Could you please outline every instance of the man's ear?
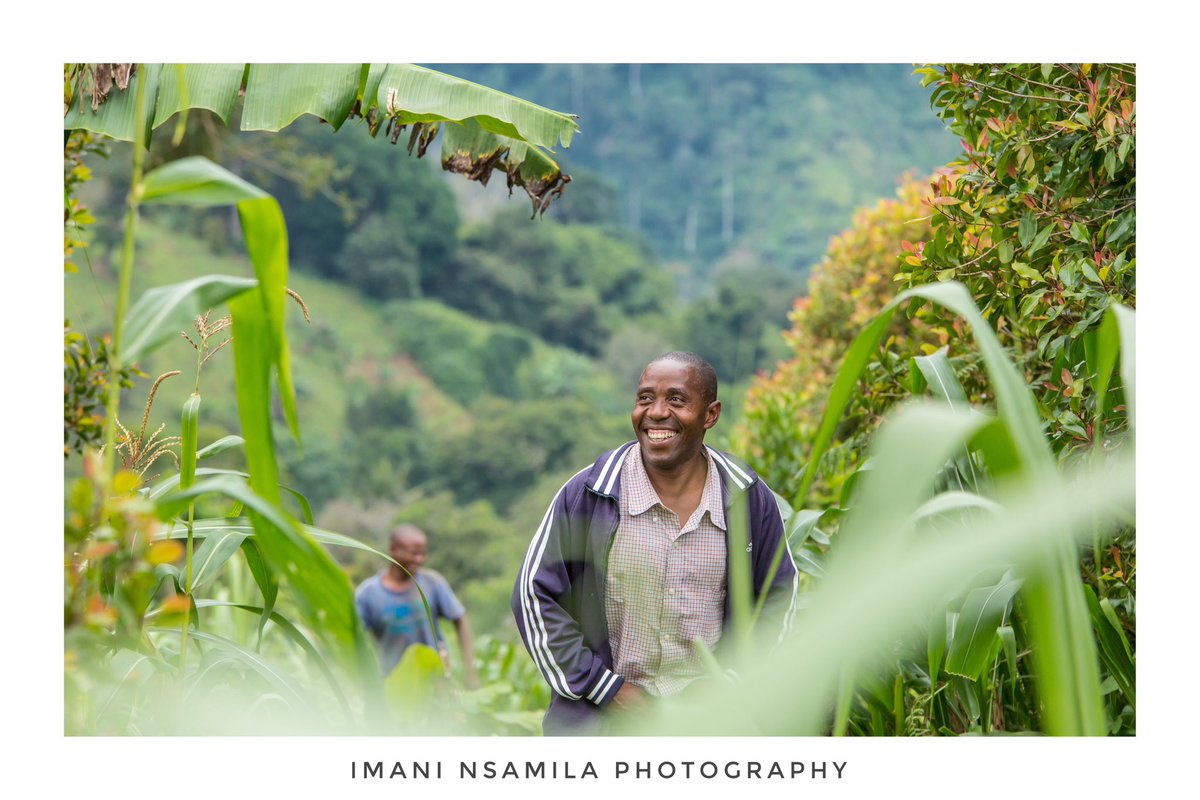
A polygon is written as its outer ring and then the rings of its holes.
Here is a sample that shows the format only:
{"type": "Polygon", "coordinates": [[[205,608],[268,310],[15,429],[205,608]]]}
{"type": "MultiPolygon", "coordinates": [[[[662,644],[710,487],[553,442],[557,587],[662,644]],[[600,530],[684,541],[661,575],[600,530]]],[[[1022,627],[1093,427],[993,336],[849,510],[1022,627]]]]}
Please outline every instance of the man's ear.
{"type": "Polygon", "coordinates": [[[714,401],[708,405],[705,414],[705,419],[704,426],[705,430],[711,429],[717,422],[720,416],[722,406],[720,401],[714,401]]]}

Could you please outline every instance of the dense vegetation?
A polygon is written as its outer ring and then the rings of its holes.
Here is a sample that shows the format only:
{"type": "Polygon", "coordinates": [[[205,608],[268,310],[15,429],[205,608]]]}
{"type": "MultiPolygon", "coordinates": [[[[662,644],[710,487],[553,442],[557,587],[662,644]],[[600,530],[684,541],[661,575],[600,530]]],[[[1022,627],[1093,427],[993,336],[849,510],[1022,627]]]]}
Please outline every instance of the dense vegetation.
{"type": "MultiPolygon", "coordinates": [[[[935,108],[968,148],[933,180],[893,181],[912,166],[925,175],[952,155],[924,158],[946,139],[906,68],[648,67],[477,67],[498,80],[554,87],[596,114],[572,149],[554,155],[573,177],[562,198],[530,176],[523,185],[546,215],[530,222],[527,203],[475,203],[422,162],[357,128],[385,129],[383,102],[370,109],[372,67],[338,79],[365,116],[301,121],[273,135],[236,133],[198,110],[148,152],[116,143],[107,164],[89,156],[91,134],[67,137],[68,256],[95,276],[68,286],[66,341],[68,729],[82,731],[335,729],[365,715],[379,731],[419,724],[502,732],[533,731],[547,690],[512,643],[507,603],[513,569],[556,486],[602,449],[627,437],[626,390],[645,360],[670,348],[696,349],[714,361],[727,388],[790,349],[792,358],[754,385],[737,443],[789,503],[788,534],[813,590],[804,640],[830,643],[816,655],[792,646],[761,668],[798,670],[812,680],[798,707],[765,709],[747,732],[821,733],[834,732],[915,733],[1015,730],[1092,733],[1133,731],[1134,558],[1131,491],[1133,243],[1133,80],[1123,67],[923,67],[935,108]],[[400,520],[430,531],[431,563],[452,579],[482,632],[482,693],[453,696],[436,660],[415,649],[385,688],[370,671],[369,645],[346,604],[351,583],[384,565],[383,534],[400,520]],[[227,721],[205,716],[208,699],[232,697],[225,675],[250,693],[283,697],[264,714],[249,702],[227,721]],[[743,142],[696,119],[719,106],[765,135],[743,142]],[[1064,503],[1054,503],[1078,462],[1108,467],[1064,503]],[[815,268],[808,298],[793,302],[810,264],[861,203],[868,204],[815,268]],[[894,411],[896,400],[930,392],[951,407],[894,411]],[[903,570],[912,591],[885,598],[887,569],[903,570]],[[638,112],[633,132],[605,116],[625,103],[638,112]],[[997,404],[995,422],[961,409],[997,404]],[[894,312],[903,287],[911,322],[894,312]],[[1081,573],[1072,542],[1088,541],[1081,573]],[[839,542],[880,541],[874,553],[839,542]],[[840,114],[816,113],[835,96],[840,114]],[[954,636],[971,619],[979,635],[954,636]],[[778,337],[790,308],[794,331],[778,337]]],[[[724,701],[761,705],[752,680],[724,701]]],[[[750,619],[743,587],[732,586],[738,620],[750,619]]],[[[738,418],[734,385],[723,429],[738,418]]]]}
{"type": "MultiPolygon", "coordinates": [[[[997,393],[993,378],[981,368],[981,353],[958,312],[932,302],[913,302],[903,321],[894,321],[882,346],[870,351],[859,382],[830,442],[816,435],[835,379],[833,369],[872,317],[888,305],[897,289],[960,280],[1028,385],[1049,445],[1060,462],[1091,459],[1126,445],[1132,395],[1112,374],[1116,335],[1111,308],[1135,304],[1135,85],[1132,69],[1119,65],[937,65],[917,70],[934,89],[932,104],[951,129],[963,137],[963,153],[924,184],[859,216],[816,267],[808,296],[797,303],[787,338],[794,355],[751,388],[742,436],[751,459],[797,503],[806,502],[805,489],[815,482],[817,506],[836,509],[854,505],[855,479],[884,413],[902,398],[929,393],[955,404],[990,404],[997,393]]],[[[1006,691],[998,670],[983,676],[984,661],[939,688],[933,643],[927,653],[907,654],[863,686],[858,696],[861,730],[885,731],[1021,729],[1037,725],[1042,711],[1026,696],[1006,691]]],[[[1106,731],[1129,733],[1133,727],[1132,646],[1135,628],[1136,547],[1133,526],[1127,523],[1111,539],[1097,532],[1078,565],[1107,673],[1106,731]]],[[[943,489],[991,492],[992,474],[966,453],[939,478],[943,489]]],[[[1024,594],[1013,602],[1009,648],[1025,649],[1028,621],[1024,594]]],[[[1011,651],[1005,668],[1014,682],[1025,673],[1011,651]]],[[[828,541],[809,542],[811,557],[819,564],[828,541]]],[[[1011,598],[1016,586],[1004,578],[997,593],[1011,598]]],[[[836,528],[835,515],[825,511],[826,529],[836,528]]],[[[985,665],[999,665],[999,650],[985,665]]]]}

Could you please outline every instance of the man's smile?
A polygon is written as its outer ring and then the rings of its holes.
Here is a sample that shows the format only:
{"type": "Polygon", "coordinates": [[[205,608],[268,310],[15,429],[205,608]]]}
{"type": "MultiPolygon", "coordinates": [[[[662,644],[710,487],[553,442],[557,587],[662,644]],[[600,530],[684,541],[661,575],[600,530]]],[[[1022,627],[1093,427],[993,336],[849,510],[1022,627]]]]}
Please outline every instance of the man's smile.
{"type": "Polygon", "coordinates": [[[677,435],[677,431],[666,429],[646,429],[647,437],[653,442],[663,442],[672,439],[677,435]]]}

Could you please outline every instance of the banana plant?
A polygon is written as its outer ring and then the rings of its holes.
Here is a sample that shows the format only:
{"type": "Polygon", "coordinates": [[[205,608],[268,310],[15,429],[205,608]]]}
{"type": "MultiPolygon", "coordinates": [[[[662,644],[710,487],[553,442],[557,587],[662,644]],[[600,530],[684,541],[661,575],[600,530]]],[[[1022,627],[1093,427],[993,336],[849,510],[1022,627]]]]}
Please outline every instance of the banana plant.
{"type": "Polygon", "coordinates": [[[181,122],[191,108],[211,111],[228,125],[242,96],[241,130],[277,132],[305,114],[319,117],[335,131],[354,121],[373,137],[382,132],[395,143],[406,130],[408,150],[421,156],[442,131],[442,168],[486,184],[495,168],[505,172],[510,190],[517,185],[529,194],[535,215],[545,209],[570,180],[552,158],[556,146],[569,147],[577,127],[576,118],[459,78],[411,64],[78,64],[68,67],[68,93],[72,99],[65,111],[64,128],[85,129],[124,141],[150,143],[153,132],[177,115],[181,122]],[[143,109],[135,108],[139,84],[146,95],[143,109]]]}

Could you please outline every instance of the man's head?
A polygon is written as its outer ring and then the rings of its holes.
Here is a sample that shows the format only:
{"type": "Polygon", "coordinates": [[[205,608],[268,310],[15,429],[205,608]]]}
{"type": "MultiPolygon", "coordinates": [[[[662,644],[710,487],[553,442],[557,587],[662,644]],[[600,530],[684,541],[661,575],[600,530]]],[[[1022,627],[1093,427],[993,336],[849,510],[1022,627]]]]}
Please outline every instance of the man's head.
{"type": "Polygon", "coordinates": [[[415,575],[426,559],[427,547],[427,538],[423,531],[411,524],[402,524],[394,529],[390,538],[390,556],[411,574],[415,575]]]}
{"type": "Polygon", "coordinates": [[[716,424],[720,415],[721,405],[717,398],[717,377],[711,366],[697,354],[685,352],[671,352],[654,359],[645,368],[639,381],[631,418],[646,467],[664,471],[674,470],[701,456],[705,432],[716,424]]]}

